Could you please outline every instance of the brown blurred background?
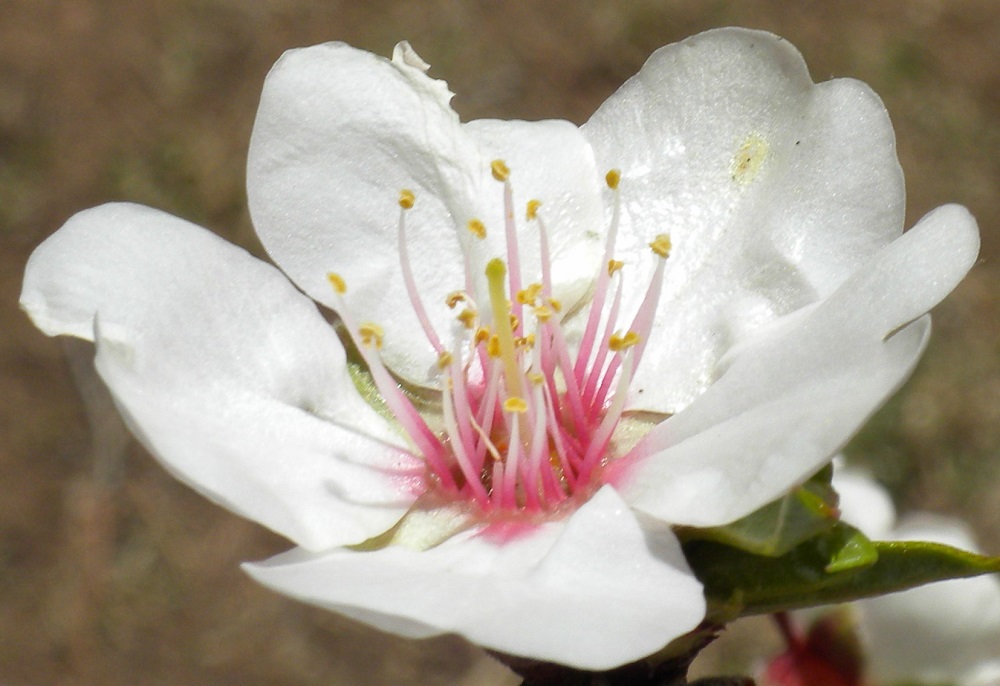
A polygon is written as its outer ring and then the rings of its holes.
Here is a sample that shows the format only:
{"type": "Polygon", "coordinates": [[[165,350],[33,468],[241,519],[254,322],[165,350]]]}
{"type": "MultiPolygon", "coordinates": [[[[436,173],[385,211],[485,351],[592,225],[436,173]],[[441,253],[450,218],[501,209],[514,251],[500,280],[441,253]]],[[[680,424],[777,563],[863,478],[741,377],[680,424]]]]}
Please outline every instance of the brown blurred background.
{"type": "Polygon", "coordinates": [[[283,49],[336,39],[387,55],[396,41],[407,38],[459,96],[453,102],[463,117],[567,118],[580,124],[657,47],[714,26],[739,25],[768,29],[790,39],[804,54],[815,80],[848,75],[867,81],[882,95],[893,119],[908,183],[908,226],[939,203],[958,201],[971,207],[983,227],[983,262],[936,314],[934,340],[914,379],[853,445],[851,454],[867,460],[905,506],[959,513],[975,525],[986,549],[1000,554],[1000,173],[1000,5],[976,1],[786,2],[551,0],[533,2],[232,0],[4,0],[0,11],[0,551],[0,685],[13,686],[52,684],[511,684],[509,676],[458,639],[404,642],[270,594],[245,579],[236,565],[283,550],[288,543],[215,507],[169,477],[126,435],[89,370],[89,349],[44,338],[16,306],[24,262],[32,249],[76,210],[119,198],[149,204],[201,223],[260,254],[246,212],[243,182],[245,153],[263,76],[283,49]]]}

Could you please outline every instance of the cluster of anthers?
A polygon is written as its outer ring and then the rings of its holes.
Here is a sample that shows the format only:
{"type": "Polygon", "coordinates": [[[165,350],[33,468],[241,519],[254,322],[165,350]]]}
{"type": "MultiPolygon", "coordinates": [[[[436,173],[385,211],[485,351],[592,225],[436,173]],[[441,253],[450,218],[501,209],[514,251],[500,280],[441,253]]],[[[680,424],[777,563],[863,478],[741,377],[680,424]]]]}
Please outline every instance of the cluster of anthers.
{"type": "MultiPolygon", "coordinates": [[[[491,162],[492,176],[503,185],[507,261],[495,257],[486,264],[489,305],[484,312],[467,291],[455,291],[445,300],[462,326],[449,351],[433,328],[417,290],[407,252],[405,217],[416,201],[413,191],[401,190],[398,244],[402,273],[411,304],[427,338],[437,352],[443,428],[435,433],[384,365],[378,352],[382,342],[382,328],[373,322],[355,323],[342,300],[337,310],[357,346],[384,401],[427,464],[430,482],[449,500],[471,502],[487,515],[549,511],[570,500],[587,497],[600,483],[600,470],[607,461],[612,438],[624,411],[628,388],[641,358],[659,301],[664,265],[671,248],[669,236],[660,234],[649,244],[659,261],[643,300],[627,330],[617,327],[622,296],[622,263],[612,258],[620,216],[619,169],[608,172],[605,181],[615,196],[611,224],[584,331],[576,352],[568,345],[560,318],[562,305],[553,295],[550,248],[540,200],[528,201],[525,220],[537,224],[542,280],[523,287],[509,170],[502,160],[491,162]]],[[[480,240],[487,235],[483,221],[470,219],[466,228],[480,240]]],[[[328,273],[328,280],[338,295],[346,292],[346,283],[338,274],[328,273]]]]}

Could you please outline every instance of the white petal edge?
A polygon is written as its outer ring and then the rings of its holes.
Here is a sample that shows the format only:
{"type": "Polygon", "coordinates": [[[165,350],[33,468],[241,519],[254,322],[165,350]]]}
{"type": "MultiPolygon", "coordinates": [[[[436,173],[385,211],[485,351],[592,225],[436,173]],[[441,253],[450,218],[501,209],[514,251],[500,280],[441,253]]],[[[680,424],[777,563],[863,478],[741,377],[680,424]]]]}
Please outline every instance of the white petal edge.
{"type": "Polygon", "coordinates": [[[111,204],[78,213],[34,252],[27,266],[21,303],[36,324],[49,335],[67,334],[97,342],[96,366],[134,432],[171,472],[214,500],[312,549],[361,541],[392,526],[415,498],[415,478],[422,465],[407,453],[390,426],[363,401],[348,376],[344,352],[335,334],[315,309],[276,269],[199,227],[156,210],[132,204],[111,204]]]}
{"type": "Polygon", "coordinates": [[[648,340],[651,353],[640,364],[633,407],[676,414],[712,382],[714,366],[729,348],[745,340],[777,318],[828,295],[871,253],[902,233],[904,203],[903,176],[896,158],[892,127],[881,101],[867,85],[845,78],[814,85],[802,57],[790,43],[770,33],[732,28],[709,31],[656,51],[638,73],[618,90],[582,128],[595,149],[599,166],[622,168],[622,223],[615,256],[625,261],[629,280],[638,285],[627,293],[623,312],[637,305],[655,265],[645,246],[659,232],[669,232],[674,246],[666,270],[660,307],[648,340]],[[744,169],[736,162],[753,159],[744,169]]]}
{"type": "Polygon", "coordinates": [[[889,493],[864,470],[854,467],[846,467],[835,461],[832,484],[839,497],[839,506],[841,520],[858,529],[867,537],[874,540],[881,540],[890,535],[896,520],[895,507],[889,493]]]}
{"type": "MultiPolygon", "coordinates": [[[[1000,579],[995,574],[973,578],[944,581],[897,593],[861,601],[855,604],[862,621],[863,637],[867,645],[871,674],[879,683],[908,679],[931,683],[947,682],[974,683],[992,662],[1000,661],[1000,579]]],[[[978,551],[970,529],[958,519],[927,513],[912,513],[905,518],[889,537],[894,540],[934,541],[967,550],[978,551]]]]}
{"type": "Polygon", "coordinates": [[[929,317],[917,319],[947,295],[974,264],[980,243],[975,221],[964,207],[949,204],[932,211],[907,233],[873,256],[821,304],[786,318],[723,361],[721,377],[682,412],[657,425],[626,458],[611,463],[609,477],[632,506],[671,523],[699,526],[722,525],[750,513],[803,481],[831,458],[911,372],[929,336],[929,317]]]}
{"type": "Polygon", "coordinates": [[[419,638],[453,631],[480,645],[497,651],[589,669],[604,670],[644,657],[697,626],[706,611],[701,587],[688,568],[678,543],[668,527],[650,522],[640,523],[611,487],[605,487],[566,521],[547,523],[515,534],[505,541],[472,530],[424,552],[398,546],[363,553],[341,550],[313,556],[297,550],[244,568],[259,582],[284,594],[345,614],[389,632],[419,638]]]}

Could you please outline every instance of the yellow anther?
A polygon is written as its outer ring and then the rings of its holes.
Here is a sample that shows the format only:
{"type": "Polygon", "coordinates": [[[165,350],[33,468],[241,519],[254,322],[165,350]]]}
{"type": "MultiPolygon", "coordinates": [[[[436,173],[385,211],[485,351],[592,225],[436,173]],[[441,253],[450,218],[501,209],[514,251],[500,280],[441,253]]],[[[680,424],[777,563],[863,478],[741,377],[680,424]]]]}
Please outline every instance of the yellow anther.
{"type": "Polygon", "coordinates": [[[624,266],[624,262],[617,260],[611,259],[608,263],[608,275],[611,276],[616,272],[621,270],[624,266]]]}
{"type": "Polygon", "coordinates": [[[635,332],[630,330],[623,335],[616,331],[610,338],[608,345],[609,349],[614,352],[618,352],[632,346],[636,345],[640,339],[639,335],[635,332]]]}
{"type": "Polygon", "coordinates": [[[554,314],[552,309],[544,305],[541,305],[533,309],[533,313],[538,320],[543,323],[549,321],[554,314]]]}
{"type": "Polygon", "coordinates": [[[479,239],[485,239],[487,234],[485,225],[481,220],[473,218],[468,221],[467,225],[467,229],[479,239]]]}
{"type": "Polygon", "coordinates": [[[528,408],[528,404],[523,398],[516,396],[512,396],[505,400],[503,404],[504,410],[508,412],[521,414],[527,412],[528,408]]]}
{"type": "Polygon", "coordinates": [[[489,329],[485,327],[481,327],[476,330],[474,337],[474,344],[477,345],[481,343],[489,341],[491,335],[489,329]]]}
{"type": "Polygon", "coordinates": [[[538,210],[542,204],[540,200],[534,199],[528,201],[527,205],[526,216],[526,220],[533,220],[536,218],[538,210]]]}
{"type": "Polygon", "coordinates": [[[605,180],[608,187],[613,190],[617,189],[619,185],[621,177],[621,171],[618,169],[612,169],[605,175],[605,180]]]}
{"type": "Polygon", "coordinates": [[[347,287],[345,280],[338,274],[330,271],[327,275],[327,279],[336,293],[342,295],[346,293],[347,287]]]}
{"type": "Polygon", "coordinates": [[[665,259],[669,256],[672,246],[672,245],[669,235],[665,234],[659,234],[649,245],[653,252],[660,257],[665,259]]]}
{"type": "Polygon", "coordinates": [[[545,378],[543,374],[536,372],[529,372],[526,376],[531,383],[537,386],[544,384],[545,378]]]}
{"type": "Polygon", "coordinates": [[[491,171],[494,178],[498,181],[505,182],[509,178],[510,170],[506,164],[502,159],[496,159],[491,162],[491,171]]]}
{"type": "Polygon", "coordinates": [[[501,353],[499,337],[494,334],[489,336],[487,344],[487,352],[490,357],[499,358],[501,353]]]}
{"type": "Polygon", "coordinates": [[[547,301],[549,306],[554,312],[558,313],[562,311],[562,307],[561,302],[557,299],[553,298],[549,298],[547,301]]]}
{"type": "Polygon", "coordinates": [[[361,342],[367,346],[373,345],[379,350],[382,346],[384,331],[380,326],[371,322],[365,322],[360,325],[358,331],[361,342]]]}
{"type": "Polygon", "coordinates": [[[415,200],[415,194],[409,189],[401,189],[398,202],[401,208],[409,210],[414,206],[415,200]]]}
{"type": "Polygon", "coordinates": [[[518,291],[516,298],[519,303],[529,305],[533,305],[541,293],[543,286],[538,283],[533,283],[526,288],[518,291]]]}
{"type": "Polygon", "coordinates": [[[520,323],[518,319],[514,314],[509,314],[510,327],[512,332],[518,329],[520,323]]]}
{"type": "Polygon", "coordinates": [[[456,317],[458,321],[462,323],[465,328],[471,330],[475,325],[477,318],[476,312],[470,308],[465,308],[456,317]]]}
{"type": "Polygon", "coordinates": [[[535,342],[535,338],[533,334],[529,334],[529,335],[521,337],[517,337],[514,339],[515,347],[520,348],[532,348],[535,342]]]}
{"type": "Polygon", "coordinates": [[[437,364],[440,369],[444,369],[448,367],[451,363],[453,359],[452,355],[447,351],[442,351],[438,356],[437,364]]]}
{"type": "Polygon", "coordinates": [[[461,291],[454,291],[446,296],[445,302],[449,309],[454,309],[458,303],[466,300],[466,294],[461,291]]]}

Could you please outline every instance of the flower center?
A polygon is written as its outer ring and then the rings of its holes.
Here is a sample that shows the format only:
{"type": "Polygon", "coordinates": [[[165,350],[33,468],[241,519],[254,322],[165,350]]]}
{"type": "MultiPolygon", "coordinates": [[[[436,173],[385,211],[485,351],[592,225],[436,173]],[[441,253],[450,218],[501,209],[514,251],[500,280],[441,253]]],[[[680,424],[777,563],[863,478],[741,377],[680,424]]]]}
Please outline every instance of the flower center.
{"type": "MultiPolygon", "coordinates": [[[[405,215],[417,200],[410,190],[401,191],[398,242],[402,274],[414,312],[438,357],[441,429],[434,431],[381,362],[382,329],[373,323],[354,323],[342,302],[338,310],[387,405],[427,464],[429,486],[441,492],[448,501],[468,501],[486,515],[551,511],[570,501],[584,499],[601,485],[601,470],[611,457],[612,439],[625,407],[628,389],[644,350],[658,302],[665,260],[671,248],[669,237],[661,233],[649,246],[659,259],[644,298],[628,328],[619,327],[623,263],[612,258],[620,214],[619,171],[610,171],[605,179],[615,198],[603,260],[579,346],[569,346],[560,316],[563,307],[553,294],[549,240],[539,200],[528,202],[524,221],[537,225],[541,268],[540,279],[523,287],[509,168],[499,159],[490,165],[495,179],[503,184],[506,260],[494,257],[485,267],[488,303],[477,303],[467,290],[453,292],[445,301],[459,323],[450,349],[446,348],[432,326],[417,288],[407,251],[405,215]]],[[[485,223],[473,218],[466,227],[478,240],[486,237],[485,223]]],[[[343,294],[347,287],[342,277],[332,273],[327,276],[336,293],[343,294]]]]}

